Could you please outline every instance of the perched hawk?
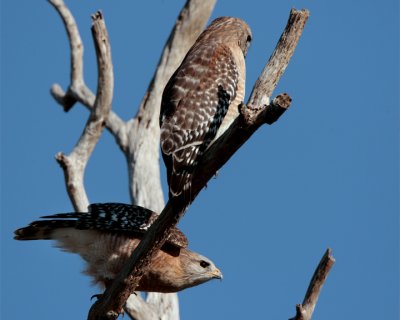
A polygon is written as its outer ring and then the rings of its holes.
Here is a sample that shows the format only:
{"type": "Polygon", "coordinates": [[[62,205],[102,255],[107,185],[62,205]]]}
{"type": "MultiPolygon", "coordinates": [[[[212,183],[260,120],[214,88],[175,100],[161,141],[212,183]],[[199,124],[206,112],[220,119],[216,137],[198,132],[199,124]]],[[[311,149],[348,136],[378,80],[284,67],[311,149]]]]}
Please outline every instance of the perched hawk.
{"type": "Polygon", "coordinates": [[[186,198],[191,198],[190,192],[193,172],[200,158],[204,152],[217,138],[221,136],[239,114],[239,106],[243,101],[245,93],[245,57],[252,38],[251,30],[245,22],[238,18],[226,17],[220,17],[213,21],[207,29],[201,34],[167,84],[163,92],[160,116],[161,135],[160,140],[163,157],[167,170],[170,197],[176,197],[182,194],[186,198]]]}
{"type": "MultiPolygon", "coordinates": [[[[106,287],[117,275],[140,241],[146,231],[159,215],[149,210],[138,206],[115,203],[106,203],[104,204],[91,204],[86,213],[64,213],[46,216],[41,220],[33,222],[26,227],[16,230],[14,240],[37,240],[48,239],[55,240],[58,247],[65,251],[79,254],[87,263],[85,273],[93,277],[95,283],[100,284],[106,287]]],[[[201,284],[215,278],[221,279],[222,275],[219,269],[207,258],[188,249],[186,236],[178,228],[173,228],[165,244],[151,261],[149,268],[142,278],[136,290],[150,292],[175,292],[201,284]]]]}

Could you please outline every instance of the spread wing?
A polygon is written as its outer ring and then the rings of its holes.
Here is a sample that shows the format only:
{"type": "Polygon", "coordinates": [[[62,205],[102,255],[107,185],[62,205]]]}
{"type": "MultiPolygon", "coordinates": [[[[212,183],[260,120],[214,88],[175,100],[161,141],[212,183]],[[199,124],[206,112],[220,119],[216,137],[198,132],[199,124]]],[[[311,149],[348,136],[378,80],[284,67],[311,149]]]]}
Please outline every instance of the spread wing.
{"type": "MultiPolygon", "coordinates": [[[[82,230],[97,230],[107,232],[119,232],[135,236],[141,238],[158,216],[155,212],[139,206],[119,203],[98,203],[92,204],[87,208],[89,212],[83,213],[63,213],[41,217],[49,220],[34,221],[26,228],[19,229],[21,239],[23,234],[28,235],[33,232],[33,227],[40,227],[47,236],[46,238],[41,237],[41,239],[49,239],[48,235],[52,229],[59,228],[72,227],[82,230]]],[[[181,248],[187,247],[188,241],[185,235],[177,228],[173,228],[167,240],[168,243],[181,248]]]]}

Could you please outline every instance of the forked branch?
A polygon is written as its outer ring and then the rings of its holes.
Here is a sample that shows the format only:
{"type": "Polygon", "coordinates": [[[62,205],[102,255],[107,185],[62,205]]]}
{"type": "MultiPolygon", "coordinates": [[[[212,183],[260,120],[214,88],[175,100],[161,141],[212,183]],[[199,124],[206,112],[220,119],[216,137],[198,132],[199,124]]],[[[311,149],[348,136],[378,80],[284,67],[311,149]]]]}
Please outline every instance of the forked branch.
{"type": "MultiPolygon", "coordinates": [[[[70,83],[66,93],[59,84],[53,84],[53,85],[50,91],[55,100],[63,107],[66,112],[70,110],[74,106],[76,102],[80,102],[90,110],[94,107],[96,97],[85,83],[83,75],[83,56],[84,48],[75,19],[63,0],[48,0],[50,4],[54,7],[59,14],[64,24],[68,37],[71,51],[70,56],[70,64],[71,68],[70,83]]],[[[125,122],[118,117],[111,109],[105,123],[107,129],[113,134],[122,149],[126,143],[126,127],[125,122]]]]}
{"type": "Polygon", "coordinates": [[[111,56],[111,50],[108,35],[103,18],[99,11],[93,16],[92,33],[95,45],[98,68],[98,87],[93,109],[92,109],[82,134],[79,140],[71,153],[68,156],[61,152],[57,154],[56,158],[63,169],[67,187],[68,194],[76,211],[85,211],[89,203],[85,190],[83,180],[85,168],[91,154],[101,135],[102,129],[110,111],[113,93],[114,80],[111,56]]]}

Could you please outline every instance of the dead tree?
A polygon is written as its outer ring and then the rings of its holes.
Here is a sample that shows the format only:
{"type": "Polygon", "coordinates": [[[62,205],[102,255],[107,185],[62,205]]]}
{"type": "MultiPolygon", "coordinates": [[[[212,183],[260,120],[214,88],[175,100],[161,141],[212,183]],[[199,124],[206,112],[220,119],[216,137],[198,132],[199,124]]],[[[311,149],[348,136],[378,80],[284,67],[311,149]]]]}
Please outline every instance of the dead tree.
{"type": "MultiPolygon", "coordinates": [[[[139,320],[162,319],[179,319],[179,308],[176,294],[149,293],[145,300],[140,296],[130,295],[135,289],[140,278],[141,271],[146,267],[152,255],[161,247],[169,231],[183,215],[189,203],[184,201],[173,205],[169,202],[164,206],[159,167],[159,131],[158,118],[162,92],[166,83],[205,26],[217,0],[187,0],[164,47],[158,66],[141,103],[137,115],[126,122],[111,110],[113,91],[113,73],[110,43],[102,14],[98,12],[92,17],[93,21],[92,32],[95,44],[98,66],[98,86],[96,95],[86,86],[83,76],[83,46],[75,20],[63,0],[49,0],[61,17],[68,35],[71,51],[71,69],[70,84],[65,92],[57,83],[51,87],[51,94],[67,113],[78,102],[89,109],[90,115],[83,132],[73,151],[68,155],[60,153],[55,157],[63,169],[68,193],[75,210],[84,212],[89,203],[85,190],[83,179],[86,164],[101,134],[104,125],[115,138],[117,143],[127,159],[131,202],[162,213],[149,230],[125,267],[101,298],[92,307],[89,314],[89,319],[115,319],[123,307],[132,318],[139,320]]],[[[269,103],[270,98],[294,51],[309,15],[308,11],[304,10],[299,11],[292,9],[287,25],[274,51],[254,87],[247,105],[241,107],[241,114],[228,130],[204,155],[198,170],[194,172],[194,183],[192,187],[192,201],[211,178],[262,124],[273,124],[290,107],[291,99],[288,94],[280,94],[269,103]]],[[[302,305],[297,305],[295,319],[310,319],[323,283],[334,261],[328,249],[317,269],[311,282],[302,305]]]]}

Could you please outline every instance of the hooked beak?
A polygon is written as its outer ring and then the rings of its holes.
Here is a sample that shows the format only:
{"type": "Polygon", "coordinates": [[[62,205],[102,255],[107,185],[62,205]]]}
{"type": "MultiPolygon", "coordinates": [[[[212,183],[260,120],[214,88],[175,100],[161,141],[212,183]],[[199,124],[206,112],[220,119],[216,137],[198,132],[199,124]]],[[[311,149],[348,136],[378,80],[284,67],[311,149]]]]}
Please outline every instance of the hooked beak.
{"type": "Polygon", "coordinates": [[[222,272],[217,268],[214,268],[216,269],[211,272],[210,271],[210,275],[213,277],[211,278],[218,279],[222,280],[223,278],[222,272]]]}

